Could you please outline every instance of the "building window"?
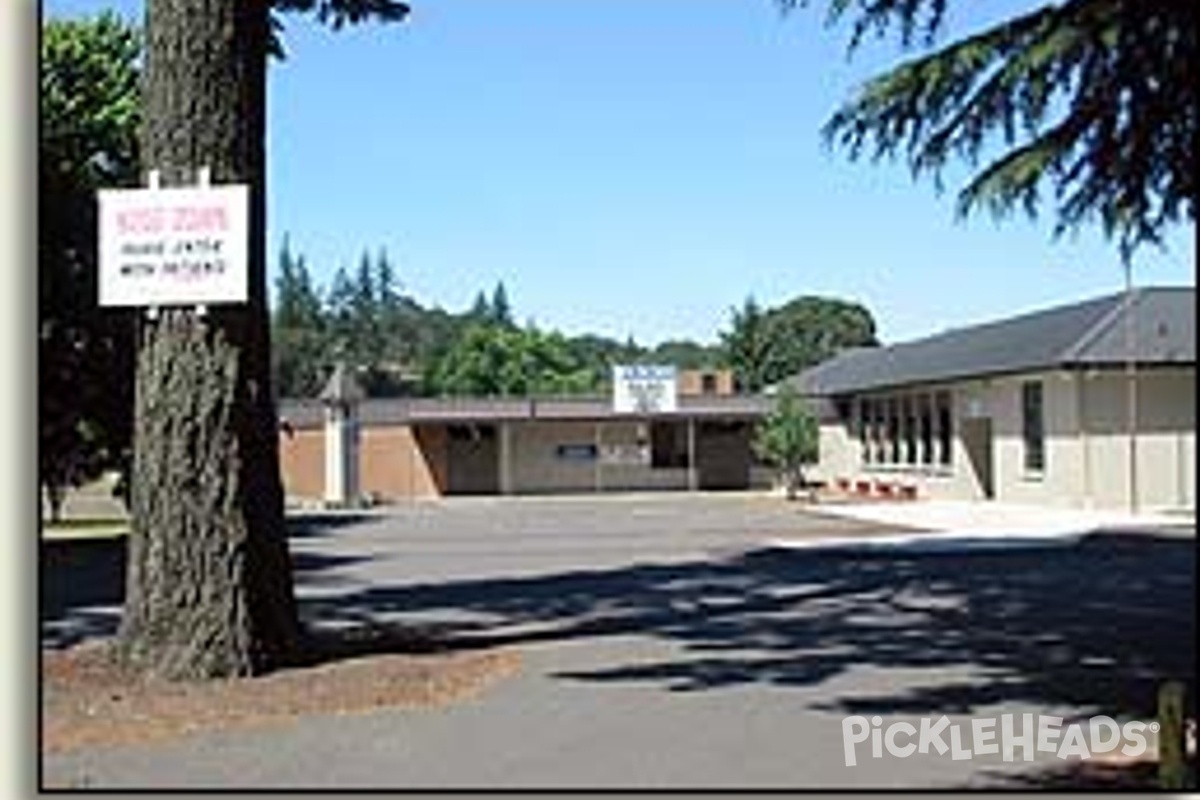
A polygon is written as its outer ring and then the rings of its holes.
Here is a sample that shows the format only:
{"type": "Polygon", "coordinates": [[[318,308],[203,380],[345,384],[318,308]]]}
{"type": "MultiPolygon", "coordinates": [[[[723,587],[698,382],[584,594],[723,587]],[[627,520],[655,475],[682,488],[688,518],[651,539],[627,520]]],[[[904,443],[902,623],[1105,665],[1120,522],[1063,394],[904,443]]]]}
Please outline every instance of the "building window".
{"type": "Polygon", "coordinates": [[[556,448],[556,456],[559,460],[574,461],[595,461],[599,455],[597,445],[590,443],[573,443],[569,444],[559,444],[556,448]]]}
{"type": "Polygon", "coordinates": [[[938,444],[938,463],[944,466],[950,466],[952,461],[953,424],[951,396],[948,391],[937,392],[934,398],[938,444]]]}
{"type": "Polygon", "coordinates": [[[871,414],[871,403],[868,399],[861,397],[858,400],[858,442],[859,452],[863,454],[863,463],[871,463],[871,452],[869,444],[870,438],[868,434],[868,427],[870,426],[871,414]]]}
{"type": "Polygon", "coordinates": [[[933,461],[933,432],[931,406],[931,400],[929,394],[923,394],[918,397],[919,438],[920,442],[920,463],[924,465],[931,465],[933,461]]]}
{"type": "Polygon", "coordinates": [[[1024,446],[1024,467],[1027,472],[1043,472],[1045,465],[1044,429],[1043,384],[1037,381],[1022,383],[1022,426],[1024,446]]]}
{"type": "Polygon", "coordinates": [[[917,461],[916,399],[914,396],[904,396],[901,401],[903,426],[904,446],[904,462],[909,465],[915,465],[917,461]]]}
{"type": "Polygon", "coordinates": [[[864,461],[872,464],[875,460],[875,422],[874,418],[876,402],[870,398],[863,401],[864,427],[864,461]]]}
{"type": "Polygon", "coordinates": [[[895,464],[900,462],[900,448],[901,444],[900,431],[900,413],[898,397],[890,397],[887,401],[888,414],[887,431],[888,452],[885,459],[888,463],[895,464]]]}
{"type": "Polygon", "coordinates": [[[653,422],[650,429],[651,468],[680,468],[688,466],[688,436],[686,424],[671,422],[653,422]]]}
{"type": "Polygon", "coordinates": [[[718,391],[718,386],[717,375],[713,373],[703,373],[701,376],[701,393],[705,395],[715,395],[718,391]]]}
{"type": "Polygon", "coordinates": [[[859,399],[855,417],[856,435],[861,447],[861,463],[867,465],[928,467],[936,465],[949,466],[952,461],[952,415],[951,392],[944,391],[933,393],[916,393],[909,395],[893,395],[859,399]]]}

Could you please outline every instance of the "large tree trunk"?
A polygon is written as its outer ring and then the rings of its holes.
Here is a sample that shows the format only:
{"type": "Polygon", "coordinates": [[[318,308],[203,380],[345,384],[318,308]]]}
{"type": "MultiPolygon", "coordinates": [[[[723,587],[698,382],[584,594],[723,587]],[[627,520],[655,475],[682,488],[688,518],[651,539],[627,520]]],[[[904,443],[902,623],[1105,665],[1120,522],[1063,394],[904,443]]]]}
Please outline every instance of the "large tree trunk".
{"type": "Polygon", "coordinates": [[[250,183],[249,304],[213,307],[205,318],[183,310],[164,312],[142,330],[137,373],[131,533],[125,606],[117,650],[127,664],[145,673],[173,679],[193,679],[258,673],[287,660],[297,644],[297,621],[283,516],[274,402],[270,386],[265,264],[265,135],[268,8],[261,0],[148,0],[141,153],[146,168],[159,170],[163,186],[195,183],[196,168],[209,166],[213,183],[250,183]]]}

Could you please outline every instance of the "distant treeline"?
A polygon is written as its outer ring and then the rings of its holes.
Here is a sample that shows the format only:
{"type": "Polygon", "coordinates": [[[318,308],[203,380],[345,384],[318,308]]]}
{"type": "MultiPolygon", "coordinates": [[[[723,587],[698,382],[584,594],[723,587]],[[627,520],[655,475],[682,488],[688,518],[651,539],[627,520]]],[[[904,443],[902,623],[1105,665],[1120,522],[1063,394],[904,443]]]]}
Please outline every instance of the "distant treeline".
{"type": "Polygon", "coordinates": [[[800,297],[776,308],[760,309],[752,298],[732,310],[729,327],[713,345],[680,338],[649,347],[596,334],[569,336],[528,323],[518,325],[504,283],[498,283],[489,293],[481,290],[469,308],[457,312],[423,304],[404,291],[386,252],[362,254],[356,272],[339,267],[328,287],[319,286],[312,279],[303,256],[293,252],[286,238],[280,252],[272,317],[274,367],[277,393],[284,398],[317,396],[338,360],[352,367],[371,396],[494,396],[536,394],[595,394],[607,391],[613,363],[664,363],[683,368],[732,368],[742,390],[756,390],[793,374],[847,346],[875,345],[874,323],[868,311],[857,304],[827,298],[800,297]]]}

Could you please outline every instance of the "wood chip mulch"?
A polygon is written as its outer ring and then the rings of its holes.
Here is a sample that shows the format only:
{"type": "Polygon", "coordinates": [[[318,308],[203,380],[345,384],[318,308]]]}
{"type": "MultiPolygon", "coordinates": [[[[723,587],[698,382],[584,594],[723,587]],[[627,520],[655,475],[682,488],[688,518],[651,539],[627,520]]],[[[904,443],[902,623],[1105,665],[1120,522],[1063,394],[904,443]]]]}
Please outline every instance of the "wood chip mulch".
{"type": "Polygon", "coordinates": [[[42,667],[42,751],[49,753],[84,748],[137,744],[216,730],[286,724],[301,716],[369,713],[386,708],[436,707],[467,700],[520,670],[520,656],[514,651],[501,649],[451,652],[370,654],[334,660],[312,666],[281,670],[261,677],[182,683],[136,679],[122,673],[110,657],[107,644],[86,644],[64,651],[44,651],[42,667]]]}

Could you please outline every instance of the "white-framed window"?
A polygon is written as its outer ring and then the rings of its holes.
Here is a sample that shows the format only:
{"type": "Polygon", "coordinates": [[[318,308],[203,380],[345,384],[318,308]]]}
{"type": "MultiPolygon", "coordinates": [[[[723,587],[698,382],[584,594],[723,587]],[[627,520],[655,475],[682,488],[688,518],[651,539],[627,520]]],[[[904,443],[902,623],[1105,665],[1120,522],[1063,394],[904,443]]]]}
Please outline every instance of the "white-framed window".
{"type": "Polygon", "coordinates": [[[857,397],[854,419],[855,427],[854,433],[860,445],[860,463],[865,466],[918,471],[945,473],[952,463],[952,394],[947,390],[920,391],[857,397]]]}
{"type": "Polygon", "coordinates": [[[921,464],[927,466],[932,465],[934,461],[933,441],[932,396],[926,393],[918,396],[918,409],[917,413],[919,432],[920,455],[919,460],[921,464]]]}
{"type": "Polygon", "coordinates": [[[1026,381],[1021,384],[1022,429],[1024,450],[1024,470],[1030,474],[1041,474],[1045,470],[1044,403],[1043,385],[1041,381],[1026,381]]]}
{"type": "Polygon", "coordinates": [[[952,399],[949,391],[939,391],[934,396],[935,416],[937,435],[937,462],[944,467],[952,465],[953,443],[953,424],[952,399]]]}

